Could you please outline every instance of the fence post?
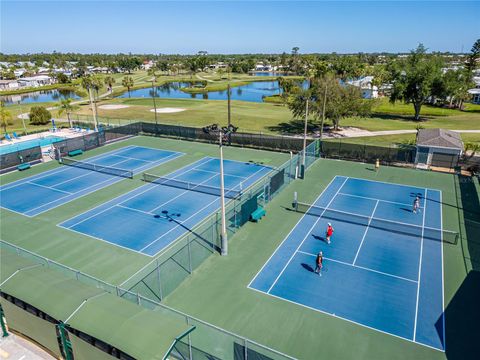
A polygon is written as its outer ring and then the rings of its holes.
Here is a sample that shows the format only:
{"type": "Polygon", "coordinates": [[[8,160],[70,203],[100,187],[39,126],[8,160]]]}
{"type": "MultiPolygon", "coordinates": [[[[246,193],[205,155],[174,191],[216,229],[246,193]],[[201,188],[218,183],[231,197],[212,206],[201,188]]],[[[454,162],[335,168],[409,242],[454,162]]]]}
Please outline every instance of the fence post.
{"type": "MultiPolygon", "coordinates": [[[[189,332],[188,335],[188,341],[189,355],[189,359],[192,360],[193,360],[192,348],[191,339],[191,332],[189,332]]],[[[190,325],[190,321],[188,316],[186,316],[186,319],[187,325],[190,325]]]]}
{"type": "Polygon", "coordinates": [[[162,284],[161,282],[160,265],[157,257],[156,261],[157,277],[159,292],[159,296],[160,300],[163,300],[162,284]]]}
{"type": "Polygon", "coordinates": [[[192,267],[191,250],[191,246],[190,244],[191,242],[189,238],[187,238],[187,244],[188,254],[189,268],[189,272],[191,275],[192,271],[192,267]]]}

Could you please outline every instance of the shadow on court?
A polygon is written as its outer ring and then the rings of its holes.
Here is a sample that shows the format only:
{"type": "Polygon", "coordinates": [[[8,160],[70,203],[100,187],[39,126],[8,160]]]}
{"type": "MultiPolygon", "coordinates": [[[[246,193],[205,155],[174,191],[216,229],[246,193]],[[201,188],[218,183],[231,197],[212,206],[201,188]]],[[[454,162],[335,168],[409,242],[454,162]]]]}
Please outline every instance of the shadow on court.
{"type": "MultiPolygon", "coordinates": [[[[445,312],[446,332],[446,353],[447,359],[452,360],[463,359],[461,360],[477,359],[480,351],[480,346],[479,342],[480,336],[480,271],[470,271],[462,284],[446,308],[445,312]]],[[[436,324],[437,331],[441,332],[442,320],[441,317],[436,324]]]]}
{"type": "Polygon", "coordinates": [[[300,264],[302,265],[302,267],[308,271],[313,273],[314,271],[313,267],[312,267],[309,265],[304,263],[300,264]]]}
{"type": "MultiPolygon", "coordinates": [[[[480,202],[479,195],[480,186],[477,179],[473,177],[467,177],[458,175],[458,179],[460,192],[460,196],[462,204],[465,232],[462,237],[466,242],[468,253],[462,248],[464,258],[466,262],[470,262],[473,270],[480,271],[480,215],[478,212],[480,208],[480,202]]],[[[466,263],[466,268],[469,268],[466,263]]],[[[464,244],[462,241],[462,247],[464,244]]]]}

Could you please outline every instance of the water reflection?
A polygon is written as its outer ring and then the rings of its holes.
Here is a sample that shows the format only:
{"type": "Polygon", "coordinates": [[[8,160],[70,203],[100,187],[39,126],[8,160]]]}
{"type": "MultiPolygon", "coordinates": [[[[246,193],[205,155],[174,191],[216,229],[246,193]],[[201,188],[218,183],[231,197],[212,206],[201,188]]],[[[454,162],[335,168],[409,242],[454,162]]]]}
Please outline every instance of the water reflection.
{"type": "Polygon", "coordinates": [[[9,95],[0,95],[0,101],[4,101],[6,105],[15,104],[22,104],[44,102],[57,102],[61,100],[67,98],[80,99],[73,91],[67,90],[42,90],[23,94],[9,95]]]}
{"type": "MultiPolygon", "coordinates": [[[[189,87],[198,87],[200,83],[203,87],[203,83],[188,82],[170,82],[156,87],[156,96],[160,98],[198,99],[221,100],[226,100],[228,97],[227,90],[213,91],[206,93],[188,93],[181,90],[182,88],[189,87]]],[[[231,100],[240,100],[254,102],[262,102],[264,97],[282,93],[281,92],[277,81],[256,81],[237,87],[233,87],[231,91],[231,100]]],[[[153,97],[154,91],[150,88],[144,88],[142,89],[132,90],[130,93],[131,97],[153,97]]],[[[124,98],[128,97],[127,92],[119,96],[120,98],[124,98]]]]}

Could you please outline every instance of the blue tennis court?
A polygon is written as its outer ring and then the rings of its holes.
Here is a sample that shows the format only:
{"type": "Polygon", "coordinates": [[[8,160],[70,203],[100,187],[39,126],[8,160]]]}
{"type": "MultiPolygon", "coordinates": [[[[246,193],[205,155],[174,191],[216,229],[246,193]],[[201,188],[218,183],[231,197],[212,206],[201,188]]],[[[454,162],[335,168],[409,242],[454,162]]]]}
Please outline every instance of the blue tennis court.
{"type": "Polygon", "coordinates": [[[305,214],[248,286],[260,292],[353,322],[376,330],[444,351],[445,337],[443,293],[443,265],[441,192],[436,190],[337,176],[310,207],[306,205],[305,214]],[[316,257],[321,250],[324,258],[321,276],[314,272],[316,257]],[[334,231],[331,244],[326,244],[325,233],[328,222],[332,224],[334,231]],[[420,197],[420,210],[413,214],[412,205],[416,196],[420,197]]]}
{"type": "MultiPolygon", "coordinates": [[[[202,220],[220,208],[220,199],[218,189],[220,185],[219,166],[219,159],[207,157],[167,175],[168,182],[149,183],[58,225],[70,230],[90,236],[144,254],[152,256],[164,249],[182,235],[191,229],[202,220]],[[182,188],[186,184],[192,184],[187,188],[182,188]]],[[[226,193],[232,193],[246,189],[270,172],[271,168],[251,163],[224,160],[225,181],[226,193]]]]}
{"type": "MultiPolygon", "coordinates": [[[[90,170],[84,167],[74,166],[65,166],[33,176],[16,181],[0,187],[0,207],[32,217],[85,195],[113,184],[125,178],[104,172],[90,170]]],[[[181,153],[136,146],[129,146],[87,159],[82,162],[98,168],[107,167],[112,167],[119,170],[137,173],[154,167],[183,155],[181,153]]]]}

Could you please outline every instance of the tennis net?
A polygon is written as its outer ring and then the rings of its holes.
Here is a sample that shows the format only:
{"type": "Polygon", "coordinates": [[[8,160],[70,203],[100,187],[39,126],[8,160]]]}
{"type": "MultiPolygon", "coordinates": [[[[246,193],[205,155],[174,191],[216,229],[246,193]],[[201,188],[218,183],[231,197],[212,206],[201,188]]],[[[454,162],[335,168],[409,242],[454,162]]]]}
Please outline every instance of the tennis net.
{"type": "MultiPolygon", "coordinates": [[[[165,177],[159,176],[146,173],[143,173],[143,181],[178,188],[188,190],[209,194],[219,196],[221,196],[221,188],[204,184],[191,182],[165,177]]],[[[232,198],[236,198],[240,196],[242,192],[240,190],[225,188],[225,197],[232,198]]]]}
{"type": "Polygon", "coordinates": [[[67,157],[61,158],[61,163],[64,165],[76,167],[84,169],[98,172],[116,176],[129,178],[133,178],[133,171],[119,168],[104,166],[87,162],[78,161],[67,157]]]}
{"type": "Polygon", "coordinates": [[[342,211],[328,208],[321,207],[296,201],[294,204],[295,211],[311,215],[321,217],[329,220],[336,221],[345,222],[358,225],[366,226],[390,232],[402,234],[419,238],[445,242],[452,244],[457,244],[459,237],[459,233],[457,232],[415,225],[362,215],[342,211]]]}

